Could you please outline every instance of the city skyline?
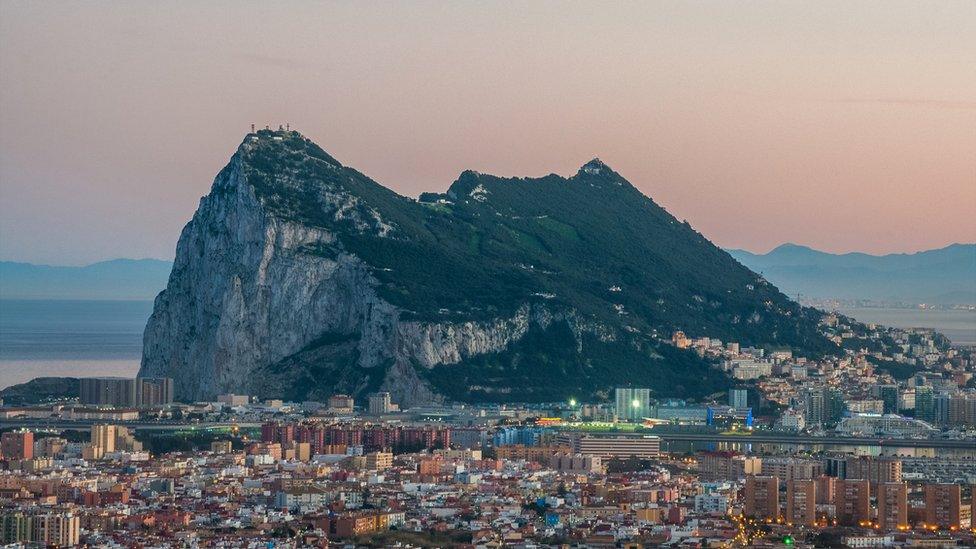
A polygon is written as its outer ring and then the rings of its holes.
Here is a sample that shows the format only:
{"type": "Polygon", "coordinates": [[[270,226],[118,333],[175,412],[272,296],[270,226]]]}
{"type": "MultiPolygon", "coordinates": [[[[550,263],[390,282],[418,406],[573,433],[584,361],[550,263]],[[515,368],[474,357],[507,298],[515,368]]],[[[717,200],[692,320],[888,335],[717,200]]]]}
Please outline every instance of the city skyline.
{"type": "Polygon", "coordinates": [[[64,547],[841,547],[976,547],[976,58],[976,2],[753,2],[540,0],[527,3],[415,0],[391,3],[320,0],[165,2],[0,0],[0,545],[64,547]]]}
{"type": "Polygon", "coordinates": [[[890,4],[881,18],[869,7],[843,4],[700,6],[686,4],[624,5],[609,11],[585,5],[544,4],[501,10],[420,3],[370,14],[353,4],[303,5],[280,11],[240,5],[228,19],[226,5],[173,5],[167,10],[107,3],[78,6],[6,2],[0,9],[0,65],[5,75],[0,101],[0,259],[75,265],[118,257],[172,258],[179,231],[251,124],[292,124],[340,160],[405,196],[444,191],[465,168],[506,176],[568,175],[597,155],[649,196],[721,246],[762,252],[789,241],[832,252],[911,252],[976,240],[976,177],[976,100],[975,5],[961,2],[924,7],[908,3],[890,4]]]}

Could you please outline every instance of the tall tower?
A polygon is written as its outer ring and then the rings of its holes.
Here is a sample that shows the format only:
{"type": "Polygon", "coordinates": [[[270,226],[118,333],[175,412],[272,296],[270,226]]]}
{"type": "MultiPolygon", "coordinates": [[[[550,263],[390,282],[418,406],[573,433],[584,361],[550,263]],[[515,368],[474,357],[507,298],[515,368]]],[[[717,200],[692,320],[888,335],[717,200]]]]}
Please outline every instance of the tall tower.
{"type": "Polygon", "coordinates": [[[793,524],[809,526],[816,526],[816,493],[817,484],[815,480],[791,480],[787,482],[786,521],[793,524]]]}
{"type": "Polygon", "coordinates": [[[111,453],[115,451],[116,431],[116,425],[99,424],[91,426],[91,444],[102,449],[104,453],[111,453]]]}
{"type": "Polygon", "coordinates": [[[761,520],[775,521],[780,517],[779,510],[780,506],[779,499],[779,478],[772,476],[747,476],[744,494],[744,514],[761,520]]]}
{"type": "Polygon", "coordinates": [[[837,481],[834,502],[838,522],[843,525],[858,525],[862,523],[871,521],[870,493],[870,482],[867,478],[854,480],[844,479],[837,481]]]}
{"type": "Polygon", "coordinates": [[[907,529],[908,525],[907,485],[903,482],[887,482],[879,484],[877,496],[879,528],[883,531],[890,531],[900,529],[907,529]]]}

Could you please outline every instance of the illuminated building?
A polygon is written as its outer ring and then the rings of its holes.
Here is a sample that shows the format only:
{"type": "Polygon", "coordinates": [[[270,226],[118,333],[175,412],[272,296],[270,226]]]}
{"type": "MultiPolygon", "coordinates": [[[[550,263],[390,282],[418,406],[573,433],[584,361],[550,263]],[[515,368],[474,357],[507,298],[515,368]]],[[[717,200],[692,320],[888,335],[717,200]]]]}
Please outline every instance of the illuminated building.
{"type": "Polygon", "coordinates": [[[640,421],[645,417],[649,417],[651,404],[650,389],[644,388],[615,388],[615,395],[616,413],[619,420],[628,421],[640,421]]]}
{"type": "Polygon", "coordinates": [[[745,486],[743,502],[745,515],[757,519],[769,521],[775,521],[780,518],[779,509],[779,478],[770,476],[747,476],[745,486]]]}
{"type": "Polygon", "coordinates": [[[877,491],[878,513],[878,520],[879,528],[883,531],[888,531],[908,528],[908,518],[907,485],[902,482],[886,482],[880,484],[877,491]]]}
{"type": "Polygon", "coordinates": [[[843,525],[862,525],[866,522],[870,524],[871,518],[870,493],[870,481],[866,479],[851,480],[847,479],[837,480],[834,502],[837,521],[843,525]]]}
{"type": "Polygon", "coordinates": [[[787,484],[786,499],[786,515],[785,520],[789,523],[808,526],[816,526],[816,493],[817,483],[813,480],[789,480],[787,484]]]}
{"type": "Polygon", "coordinates": [[[606,459],[635,457],[640,458],[655,458],[660,456],[660,437],[650,435],[630,434],[594,434],[568,433],[557,436],[557,442],[569,445],[573,453],[599,456],[606,459]]]}
{"type": "Polygon", "coordinates": [[[927,484],[924,489],[925,507],[925,523],[930,527],[935,527],[941,529],[950,529],[969,528],[971,524],[971,505],[963,505],[961,497],[961,484],[927,484]]]}

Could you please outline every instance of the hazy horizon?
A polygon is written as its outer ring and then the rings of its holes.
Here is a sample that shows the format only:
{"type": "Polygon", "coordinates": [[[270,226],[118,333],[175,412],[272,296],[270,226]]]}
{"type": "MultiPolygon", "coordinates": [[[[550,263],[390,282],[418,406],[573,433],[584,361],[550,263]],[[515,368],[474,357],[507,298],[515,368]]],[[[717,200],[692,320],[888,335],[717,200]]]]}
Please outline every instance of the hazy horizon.
{"type": "Polygon", "coordinates": [[[686,220],[719,246],[765,252],[787,241],[834,253],[857,251],[874,254],[921,251],[976,240],[976,12],[974,2],[855,4],[840,2],[775,4],[622,3],[607,7],[572,3],[494,4],[308,4],[174,3],[165,5],[94,2],[79,4],[7,1],[0,10],[0,258],[36,263],[81,265],[115,257],[172,257],[179,233],[250,126],[290,123],[340,160],[403,195],[445,190],[465,168],[505,176],[568,175],[596,155],[677,217],[686,220]]]}
{"type": "MultiPolygon", "coordinates": [[[[881,257],[887,255],[910,255],[933,251],[956,245],[976,245],[976,242],[955,242],[929,249],[901,252],[896,251],[882,254],[873,254],[856,250],[837,253],[824,251],[805,244],[793,242],[784,242],[762,251],[751,250],[743,248],[721,247],[727,251],[743,251],[757,255],[765,255],[782,246],[790,245],[810,248],[817,252],[831,253],[835,255],[852,254],[864,254],[876,257],[881,257]]],[[[0,261],[4,262],[29,264],[39,267],[86,267],[101,263],[116,261],[152,261],[173,262],[173,257],[168,258],[143,256],[133,257],[109,257],[78,263],[38,263],[0,256],[0,261]]]]}

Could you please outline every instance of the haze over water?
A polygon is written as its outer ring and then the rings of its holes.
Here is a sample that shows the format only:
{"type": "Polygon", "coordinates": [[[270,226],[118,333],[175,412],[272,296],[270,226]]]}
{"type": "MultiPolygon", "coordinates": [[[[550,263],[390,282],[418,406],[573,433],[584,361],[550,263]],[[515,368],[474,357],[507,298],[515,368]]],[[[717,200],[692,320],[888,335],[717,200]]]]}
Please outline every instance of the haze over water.
{"type": "Polygon", "coordinates": [[[976,310],[941,310],[894,308],[841,308],[839,312],[866,323],[874,323],[892,327],[902,328],[923,327],[936,329],[947,337],[956,345],[976,345],[976,310]]]}
{"type": "Polygon", "coordinates": [[[21,383],[40,376],[66,376],[71,377],[109,375],[134,376],[138,370],[142,347],[142,333],[152,309],[152,301],[73,301],[51,300],[0,300],[0,387],[21,383]]]}

